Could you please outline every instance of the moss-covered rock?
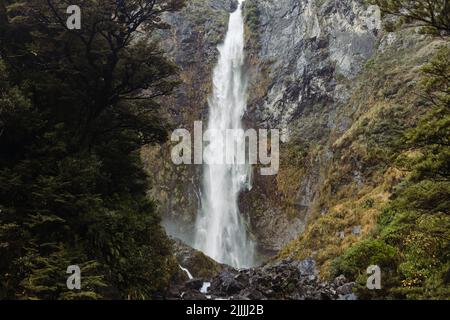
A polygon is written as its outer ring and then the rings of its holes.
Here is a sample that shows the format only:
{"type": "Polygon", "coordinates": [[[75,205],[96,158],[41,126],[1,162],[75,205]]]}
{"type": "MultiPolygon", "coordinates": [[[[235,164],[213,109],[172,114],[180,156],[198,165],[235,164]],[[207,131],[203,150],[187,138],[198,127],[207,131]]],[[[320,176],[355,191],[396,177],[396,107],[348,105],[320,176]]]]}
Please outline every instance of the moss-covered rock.
{"type": "Polygon", "coordinates": [[[220,264],[205,255],[201,252],[192,248],[181,241],[174,238],[173,243],[174,249],[174,253],[180,266],[187,269],[191,274],[194,278],[207,279],[211,278],[217,275],[225,266],[225,265],[220,264]]]}

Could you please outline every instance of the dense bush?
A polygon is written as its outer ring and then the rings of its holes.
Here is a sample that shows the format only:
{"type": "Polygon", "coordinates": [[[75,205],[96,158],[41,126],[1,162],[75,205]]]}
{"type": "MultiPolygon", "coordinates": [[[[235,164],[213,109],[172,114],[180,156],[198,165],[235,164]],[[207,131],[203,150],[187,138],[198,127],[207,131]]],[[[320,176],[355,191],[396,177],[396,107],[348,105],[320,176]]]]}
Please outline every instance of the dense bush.
{"type": "Polygon", "coordinates": [[[430,103],[431,109],[415,127],[405,132],[402,138],[397,144],[397,155],[395,164],[410,174],[397,186],[388,208],[380,215],[377,227],[371,238],[351,247],[334,263],[334,270],[336,274],[343,272],[348,276],[360,280],[361,284],[357,293],[362,297],[424,299],[448,299],[450,295],[450,173],[450,48],[445,46],[439,51],[434,59],[423,68],[424,78],[421,94],[425,103],[430,103]],[[384,285],[383,290],[376,292],[370,292],[363,286],[361,274],[369,264],[377,264],[382,268],[384,285]]]}
{"type": "Polygon", "coordinates": [[[258,29],[260,22],[260,14],[258,6],[256,2],[252,0],[248,1],[246,1],[244,5],[244,10],[246,22],[250,29],[252,31],[256,33],[258,29]]]}
{"type": "Polygon", "coordinates": [[[143,144],[164,141],[166,134],[164,122],[159,115],[158,97],[170,94],[175,85],[176,68],[164,58],[157,45],[136,31],[142,28],[152,35],[152,30],[166,27],[156,17],[167,11],[178,10],[183,1],[171,0],[158,0],[155,5],[142,7],[139,1],[116,2],[106,1],[83,1],[82,30],[69,31],[61,20],[68,5],[65,1],[8,1],[0,0],[0,278],[0,298],[17,299],[154,298],[164,294],[175,266],[171,253],[169,241],[160,226],[155,206],[146,196],[146,179],[140,162],[139,150],[143,144]],[[83,284],[81,290],[69,291],[66,286],[68,265],[80,265],[83,284]]]}
{"type": "Polygon", "coordinates": [[[443,32],[449,34],[450,30],[450,3],[446,0],[422,1],[412,0],[370,0],[369,2],[378,5],[383,13],[389,14],[400,18],[400,23],[407,23],[413,21],[424,27],[426,32],[436,33],[443,32]]]}

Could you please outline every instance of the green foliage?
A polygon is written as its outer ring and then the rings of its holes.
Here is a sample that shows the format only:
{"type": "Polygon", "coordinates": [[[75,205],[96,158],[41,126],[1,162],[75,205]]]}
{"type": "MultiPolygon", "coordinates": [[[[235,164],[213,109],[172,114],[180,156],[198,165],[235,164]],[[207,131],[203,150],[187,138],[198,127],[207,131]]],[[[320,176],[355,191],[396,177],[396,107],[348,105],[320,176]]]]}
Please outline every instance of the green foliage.
{"type": "Polygon", "coordinates": [[[182,12],[182,15],[186,15],[193,24],[192,28],[197,30],[204,34],[205,39],[212,44],[217,44],[223,40],[223,37],[226,31],[228,20],[228,15],[221,9],[216,8],[211,2],[203,0],[190,0],[182,12]]]}
{"type": "Polygon", "coordinates": [[[258,2],[255,0],[248,0],[243,3],[243,11],[246,28],[246,41],[249,51],[257,52],[261,47],[260,35],[261,33],[259,30],[261,22],[260,19],[261,14],[260,14],[258,2]]]}
{"type": "Polygon", "coordinates": [[[372,208],[374,204],[375,201],[371,198],[370,198],[366,200],[365,199],[363,206],[363,208],[368,209],[368,208],[372,208]]]}
{"type": "Polygon", "coordinates": [[[258,29],[260,22],[260,15],[258,6],[257,2],[253,0],[245,1],[245,5],[244,9],[246,22],[250,29],[250,30],[256,34],[258,33],[258,29]]]}
{"type": "Polygon", "coordinates": [[[349,276],[364,274],[368,266],[373,265],[378,265],[381,269],[391,268],[395,261],[398,255],[398,251],[393,247],[384,243],[383,241],[375,240],[364,240],[351,247],[335,264],[336,272],[349,276]]]}
{"type": "Polygon", "coordinates": [[[155,206],[146,196],[146,178],[140,161],[139,150],[144,144],[164,141],[167,129],[160,115],[159,97],[170,94],[176,84],[176,67],[166,60],[155,42],[151,41],[152,30],[167,27],[157,18],[164,12],[180,9],[183,0],[158,0],[154,6],[140,6],[140,1],[115,2],[105,1],[83,1],[83,25],[80,31],[69,31],[61,20],[68,5],[65,1],[2,1],[0,6],[0,149],[0,298],[15,299],[84,299],[117,298],[148,299],[164,295],[175,266],[169,241],[160,226],[155,206]],[[82,288],[79,292],[66,289],[67,266],[76,264],[81,268],[82,288]],[[136,30],[146,29],[149,39],[136,30]]]}
{"type": "Polygon", "coordinates": [[[344,254],[334,261],[332,267],[335,274],[343,274],[347,277],[355,279],[357,295],[361,299],[370,299],[380,297],[386,297],[390,295],[389,288],[398,284],[398,279],[394,271],[400,258],[400,253],[398,249],[380,240],[369,239],[360,242],[348,249],[344,254]],[[368,275],[366,272],[367,268],[372,265],[377,265],[381,268],[382,274],[382,290],[375,292],[367,291],[367,281],[368,275]]]}
{"type": "Polygon", "coordinates": [[[423,26],[425,27],[425,31],[429,33],[443,32],[448,33],[450,32],[450,3],[446,0],[421,1],[413,0],[372,0],[371,2],[379,6],[382,12],[400,17],[403,22],[417,21],[423,26]]]}
{"type": "Polygon", "coordinates": [[[342,272],[362,282],[362,273],[369,264],[377,264],[382,268],[384,288],[381,292],[368,292],[362,284],[357,290],[360,297],[424,299],[450,299],[449,269],[450,259],[450,157],[449,130],[450,110],[449,105],[450,89],[450,69],[449,65],[450,51],[449,47],[443,47],[431,62],[422,69],[425,75],[422,85],[422,97],[431,107],[430,111],[423,117],[415,127],[405,132],[397,145],[397,165],[410,172],[407,178],[398,184],[388,208],[380,215],[377,228],[371,238],[348,249],[343,256],[335,261],[334,273],[342,272]]]}
{"type": "Polygon", "coordinates": [[[98,292],[101,288],[106,286],[100,273],[99,266],[95,261],[87,261],[86,257],[81,253],[67,250],[63,245],[59,245],[45,244],[46,247],[52,251],[52,253],[44,257],[40,255],[38,250],[34,248],[27,248],[27,254],[24,258],[24,267],[31,272],[26,273],[25,278],[21,281],[20,287],[24,290],[18,294],[18,298],[27,299],[62,299],[69,300],[92,299],[98,299],[102,297],[98,292]],[[65,271],[75,261],[86,261],[78,266],[82,271],[82,288],[79,290],[71,291],[67,290],[66,282],[68,275],[65,271]]]}
{"type": "Polygon", "coordinates": [[[372,57],[370,60],[369,58],[365,64],[365,68],[370,69],[372,69],[375,65],[375,61],[372,57]]]}

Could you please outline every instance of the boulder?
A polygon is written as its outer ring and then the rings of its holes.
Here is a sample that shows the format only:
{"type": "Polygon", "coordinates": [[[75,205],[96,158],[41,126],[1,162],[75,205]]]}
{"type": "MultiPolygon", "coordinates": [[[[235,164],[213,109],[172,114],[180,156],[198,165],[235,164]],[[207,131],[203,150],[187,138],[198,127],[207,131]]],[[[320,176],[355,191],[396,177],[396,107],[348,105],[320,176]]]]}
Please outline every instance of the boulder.
{"type": "Polygon", "coordinates": [[[308,276],[315,275],[317,271],[316,270],[316,264],[314,260],[310,258],[303,260],[298,263],[298,269],[301,276],[308,276]]]}

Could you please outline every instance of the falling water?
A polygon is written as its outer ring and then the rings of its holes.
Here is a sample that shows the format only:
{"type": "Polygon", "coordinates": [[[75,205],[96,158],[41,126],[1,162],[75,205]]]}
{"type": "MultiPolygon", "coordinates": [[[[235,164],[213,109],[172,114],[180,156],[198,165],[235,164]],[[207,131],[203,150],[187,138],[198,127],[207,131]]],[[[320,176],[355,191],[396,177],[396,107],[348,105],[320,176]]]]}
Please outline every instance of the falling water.
{"type": "MultiPolygon", "coordinates": [[[[218,135],[210,138],[209,144],[205,148],[204,156],[206,161],[203,171],[203,186],[202,207],[197,220],[196,247],[217,261],[241,268],[252,266],[254,262],[254,243],[248,237],[244,219],[240,214],[238,206],[239,193],[250,184],[249,166],[235,163],[231,164],[210,164],[214,163],[220,163],[225,153],[223,139],[218,135]]],[[[246,94],[247,84],[243,70],[244,60],[244,26],[242,12],[242,4],[244,0],[239,0],[238,9],[230,15],[228,29],[224,43],[218,46],[220,57],[213,74],[213,92],[209,102],[209,117],[208,130],[215,130],[224,134],[227,129],[242,129],[242,118],[246,109],[246,94]]],[[[235,137],[234,144],[239,148],[245,145],[245,137],[235,137]]]]}
{"type": "Polygon", "coordinates": [[[190,280],[194,279],[193,278],[192,274],[190,272],[187,268],[185,268],[180,265],[179,264],[180,269],[185,272],[190,280]]]}

